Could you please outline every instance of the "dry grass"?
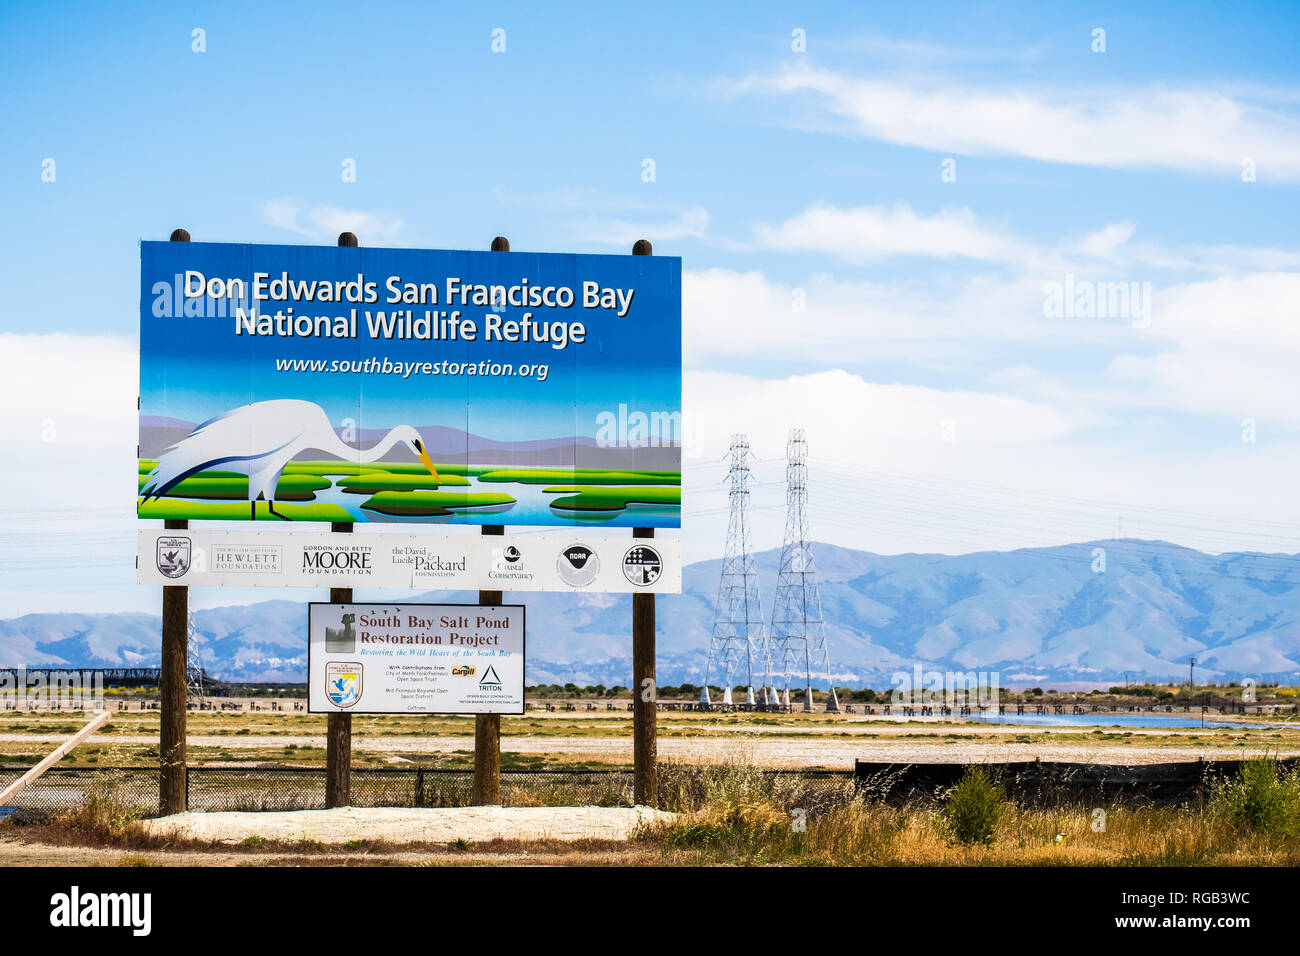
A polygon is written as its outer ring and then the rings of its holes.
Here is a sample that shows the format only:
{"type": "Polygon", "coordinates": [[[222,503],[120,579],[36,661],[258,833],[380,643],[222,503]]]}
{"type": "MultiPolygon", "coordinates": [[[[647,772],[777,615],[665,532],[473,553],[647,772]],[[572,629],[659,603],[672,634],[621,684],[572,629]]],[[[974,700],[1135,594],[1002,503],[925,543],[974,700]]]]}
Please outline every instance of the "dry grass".
{"type": "Polygon", "coordinates": [[[1213,795],[1208,806],[1161,807],[1126,804],[1103,806],[1018,807],[1010,803],[997,815],[988,844],[964,844],[955,838],[943,801],[919,800],[895,807],[853,787],[794,778],[766,778],[743,763],[701,771],[678,767],[664,775],[672,787],[667,796],[683,813],[674,824],[647,829],[639,836],[642,843],[659,847],[663,862],[684,864],[891,865],[1100,865],[1113,866],[1300,865],[1300,836],[1287,827],[1251,828],[1227,808],[1243,802],[1230,787],[1213,795]]]}

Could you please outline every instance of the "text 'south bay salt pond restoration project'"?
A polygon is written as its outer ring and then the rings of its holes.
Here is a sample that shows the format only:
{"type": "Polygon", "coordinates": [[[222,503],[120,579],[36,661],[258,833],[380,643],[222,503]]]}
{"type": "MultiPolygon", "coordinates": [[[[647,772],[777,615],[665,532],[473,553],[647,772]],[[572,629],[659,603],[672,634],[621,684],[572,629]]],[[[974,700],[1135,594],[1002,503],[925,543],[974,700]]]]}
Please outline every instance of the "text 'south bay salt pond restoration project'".
{"type": "Polygon", "coordinates": [[[141,246],[141,333],[138,515],[142,518],[678,528],[681,510],[681,264],[678,258],[193,243],[144,242],[141,246]]]}

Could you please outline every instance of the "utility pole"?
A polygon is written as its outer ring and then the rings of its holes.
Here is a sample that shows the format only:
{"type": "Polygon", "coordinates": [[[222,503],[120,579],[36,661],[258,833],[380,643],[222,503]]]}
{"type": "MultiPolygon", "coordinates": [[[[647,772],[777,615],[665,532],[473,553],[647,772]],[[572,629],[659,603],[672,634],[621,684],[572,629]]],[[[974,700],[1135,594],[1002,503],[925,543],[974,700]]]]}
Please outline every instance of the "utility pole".
{"type": "MultiPolygon", "coordinates": [[[[747,437],[741,433],[731,437],[728,473],[730,508],[727,538],[715,608],[715,616],[703,689],[700,696],[701,706],[711,706],[708,687],[710,674],[718,674],[724,691],[721,703],[724,707],[733,705],[731,684],[733,669],[743,664],[746,677],[746,704],[754,705],[754,669],[759,661],[767,661],[762,608],[757,573],[750,549],[749,486],[751,475],[748,462],[751,456],[747,437]]],[[[765,677],[771,668],[765,665],[765,677]]]]}
{"type": "Polygon", "coordinates": [[[770,642],[788,692],[790,671],[803,670],[805,685],[804,712],[812,712],[813,676],[826,678],[828,690],[826,713],[838,713],[840,709],[830,671],[820,598],[811,543],[807,512],[807,445],[803,428],[790,429],[787,445],[787,520],[771,623],[770,642]]]}

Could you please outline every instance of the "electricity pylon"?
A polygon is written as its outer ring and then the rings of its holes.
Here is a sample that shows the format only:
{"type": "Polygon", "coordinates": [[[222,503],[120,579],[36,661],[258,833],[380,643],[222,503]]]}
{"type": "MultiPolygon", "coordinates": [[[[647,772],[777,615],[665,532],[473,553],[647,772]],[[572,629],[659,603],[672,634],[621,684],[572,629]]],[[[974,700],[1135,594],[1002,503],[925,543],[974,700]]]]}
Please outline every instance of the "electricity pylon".
{"type": "Polygon", "coordinates": [[[758,578],[750,548],[749,502],[750,450],[745,434],[732,435],[729,454],[730,468],[728,473],[730,508],[727,542],[723,561],[708,660],[700,704],[711,705],[708,688],[710,675],[717,672],[724,688],[722,705],[732,705],[732,674],[742,667],[745,678],[747,704],[755,705],[754,686],[756,672],[762,668],[764,704],[768,703],[771,683],[758,578]]]}
{"type": "Polygon", "coordinates": [[[828,691],[826,712],[840,712],[830,672],[819,591],[809,533],[807,510],[807,446],[803,429],[791,429],[787,445],[787,519],[769,638],[770,656],[777,672],[783,677],[788,705],[790,676],[802,671],[805,683],[804,711],[812,711],[812,688],[814,677],[826,680],[828,691]]]}

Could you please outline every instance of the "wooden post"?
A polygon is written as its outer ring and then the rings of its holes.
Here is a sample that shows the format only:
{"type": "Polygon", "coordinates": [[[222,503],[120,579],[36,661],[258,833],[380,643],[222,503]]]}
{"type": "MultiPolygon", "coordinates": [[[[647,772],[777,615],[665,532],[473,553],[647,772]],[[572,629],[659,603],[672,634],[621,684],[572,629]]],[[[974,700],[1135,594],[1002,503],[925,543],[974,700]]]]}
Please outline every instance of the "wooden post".
{"type": "MultiPolygon", "coordinates": [[[[162,590],[162,627],[159,684],[160,697],[159,794],[159,810],[163,816],[187,811],[187,761],[186,754],[188,623],[188,587],[183,585],[165,585],[162,590]]],[[[166,530],[184,530],[188,528],[188,520],[168,519],[163,522],[166,530]]],[[[177,228],[169,237],[172,242],[189,242],[191,237],[185,229],[177,228]]]]}
{"type": "MultiPolygon", "coordinates": [[[[633,593],[633,688],[634,786],[634,802],[639,805],[656,806],[658,801],[657,778],[657,691],[656,668],[656,614],[655,593],[633,593]]],[[[643,238],[633,245],[633,255],[653,255],[652,244],[643,238]]],[[[653,528],[633,528],[633,538],[654,538],[653,528]]]]}
{"type": "MultiPolygon", "coordinates": [[[[350,774],[352,754],[352,715],[348,712],[330,712],[327,716],[326,757],[326,808],[350,806],[350,774]]],[[[331,587],[330,592],[330,603],[351,603],[353,599],[353,588],[331,587]]],[[[351,231],[339,234],[337,244],[341,247],[358,247],[358,239],[351,231]]],[[[353,522],[331,522],[331,533],[352,533],[353,522]]]]}
{"type": "MultiPolygon", "coordinates": [[[[474,806],[500,806],[500,714],[474,714],[474,785],[471,799],[474,806]]],[[[498,608],[503,595],[498,591],[479,591],[478,604],[498,608]]],[[[484,535],[504,535],[507,526],[502,524],[484,524],[484,535]]]]}
{"type": "MultiPolygon", "coordinates": [[[[500,730],[501,722],[499,714],[480,714],[475,716],[474,772],[471,801],[473,805],[500,805],[500,730]]],[[[486,606],[501,606],[503,599],[503,592],[499,590],[479,590],[479,604],[486,606]]],[[[498,236],[493,239],[490,247],[493,252],[510,252],[510,243],[506,237],[498,236]]],[[[481,529],[482,535],[504,535],[504,525],[484,525],[481,529]]]]}
{"type": "MultiPolygon", "coordinates": [[[[500,789],[500,733],[501,719],[499,714],[477,714],[475,720],[474,774],[472,792],[472,805],[496,806],[501,804],[500,789]]],[[[479,590],[479,604],[486,606],[501,606],[503,599],[503,592],[499,590],[479,590]]],[[[483,525],[482,535],[504,535],[504,525],[483,525]]]]}

